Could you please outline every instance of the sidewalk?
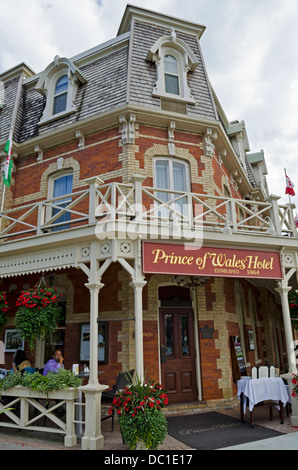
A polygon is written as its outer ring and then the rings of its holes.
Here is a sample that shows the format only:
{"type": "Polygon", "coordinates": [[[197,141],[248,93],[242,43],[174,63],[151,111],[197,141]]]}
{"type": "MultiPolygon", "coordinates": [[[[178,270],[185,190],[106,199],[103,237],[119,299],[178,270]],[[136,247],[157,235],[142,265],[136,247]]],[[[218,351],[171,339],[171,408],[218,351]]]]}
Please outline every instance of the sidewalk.
{"type": "MultiPolygon", "coordinates": [[[[64,447],[64,436],[53,433],[46,433],[5,428],[0,428],[0,450],[58,450],[71,451],[81,450],[81,444],[80,440],[75,447],[70,448],[64,447]]],[[[280,424],[279,419],[269,420],[267,409],[258,408],[255,413],[256,424],[270,428],[283,433],[281,436],[254,442],[226,448],[223,450],[298,450],[298,429],[291,426],[289,417],[285,417],[284,424],[280,424]]],[[[102,433],[104,437],[104,446],[103,451],[124,451],[128,449],[123,445],[118,422],[115,420],[114,432],[111,432],[111,420],[102,421],[102,433]]],[[[181,442],[168,435],[158,451],[190,451],[192,449],[181,442]]],[[[217,411],[234,417],[239,418],[239,407],[233,409],[217,410],[217,411]]],[[[198,412],[204,412],[209,411],[205,409],[198,412]]]]}

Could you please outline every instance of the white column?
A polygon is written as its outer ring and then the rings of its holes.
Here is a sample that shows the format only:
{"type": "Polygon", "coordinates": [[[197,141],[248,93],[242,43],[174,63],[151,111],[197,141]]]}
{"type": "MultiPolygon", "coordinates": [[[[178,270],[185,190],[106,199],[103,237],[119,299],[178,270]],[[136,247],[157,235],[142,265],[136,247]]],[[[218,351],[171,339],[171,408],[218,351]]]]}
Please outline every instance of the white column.
{"type": "Polygon", "coordinates": [[[89,375],[89,381],[87,385],[79,388],[85,393],[85,432],[82,441],[82,450],[98,450],[103,448],[104,444],[104,439],[101,433],[101,393],[109,387],[98,383],[98,302],[99,290],[105,285],[100,282],[102,272],[98,268],[97,251],[97,242],[91,243],[90,262],[90,268],[88,271],[89,282],[85,284],[90,293],[90,342],[89,375]]]}
{"type": "Polygon", "coordinates": [[[296,364],[296,360],[294,350],[294,345],[292,328],[291,321],[289,305],[288,300],[288,292],[292,289],[288,285],[286,280],[282,280],[280,283],[280,287],[274,289],[280,294],[281,300],[283,319],[285,331],[286,342],[288,359],[289,367],[289,373],[297,372],[296,364]]]}
{"type": "Polygon", "coordinates": [[[135,321],[135,346],[136,368],[136,372],[138,377],[140,381],[144,381],[144,373],[143,350],[143,315],[142,292],[143,288],[146,284],[146,281],[131,281],[130,286],[134,288],[134,299],[135,321]]]}
{"type": "Polygon", "coordinates": [[[90,284],[92,283],[88,283],[84,285],[89,289],[90,295],[90,350],[89,369],[90,373],[89,378],[89,384],[95,385],[98,384],[98,300],[99,290],[105,285],[101,283],[90,284]]]}

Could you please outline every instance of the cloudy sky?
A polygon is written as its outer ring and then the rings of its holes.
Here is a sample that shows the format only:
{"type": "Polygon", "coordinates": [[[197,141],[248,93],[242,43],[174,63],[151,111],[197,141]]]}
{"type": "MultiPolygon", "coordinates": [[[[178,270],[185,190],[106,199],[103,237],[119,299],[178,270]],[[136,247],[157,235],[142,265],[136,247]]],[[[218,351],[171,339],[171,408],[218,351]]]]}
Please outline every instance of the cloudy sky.
{"type": "Polygon", "coordinates": [[[0,0],[0,17],[2,26],[0,30],[0,73],[22,62],[30,66],[36,73],[42,71],[53,59],[55,55],[71,57],[116,36],[121,19],[127,3],[202,24],[207,28],[201,40],[202,49],[210,80],[221,102],[229,120],[244,119],[252,152],[264,150],[269,174],[267,178],[270,192],[281,196],[281,203],[290,202],[285,193],[284,168],[295,185],[296,195],[291,201],[298,205],[298,5],[297,0],[142,0],[126,0],[0,0]]]}

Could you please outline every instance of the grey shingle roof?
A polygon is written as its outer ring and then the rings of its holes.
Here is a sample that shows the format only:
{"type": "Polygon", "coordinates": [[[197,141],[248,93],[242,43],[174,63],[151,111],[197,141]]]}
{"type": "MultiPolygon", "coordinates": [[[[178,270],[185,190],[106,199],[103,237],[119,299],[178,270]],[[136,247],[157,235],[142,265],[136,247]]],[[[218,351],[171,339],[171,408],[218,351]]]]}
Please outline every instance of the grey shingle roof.
{"type": "MultiPolygon", "coordinates": [[[[104,54],[96,55],[93,50],[85,52],[88,59],[84,63],[84,53],[77,56],[73,60],[88,82],[80,86],[75,99],[76,112],[44,124],[39,125],[45,104],[45,98],[34,88],[41,74],[25,79],[21,96],[15,129],[14,139],[20,143],[44,133],[90,117],[102,112],[124,105],[127,98],[127,87],[129,87],[129,103],[137,105],[157,109],[161,107],[160,98],[151,95],[156,81],[156,68],[154,64],[146,60],[148,52],[160,36],[169,35],[169,28],[158,25],[153,25],[136,19],[131,34],[125,33],[122,39],[118,37],[104,45],[104,54]],[[128,40],[132,41],[131,61],[129,63],[129,45],[128,40]],[[112,47],[117,42],[117,48],[112,47]],[[126,82],[130,76],[130,83],[126,82]],[[130,64],[131,70],[127,71],[130,64]]],[[[207,78],[202,61],[200,49],[195,35],[176,31],[176,35],[190,47],[198,60],[199,64],[196,70],[188,74],[189,87],[196,101],[195,105],[187,103],[187,113],[194,116],[211,119],[217,119],[211,96],[207,78]]],[[[7,139],[18,79],[17,77],[6,83],[6,98],[5,105],[0,113],[0,140],[7,139]]]]}

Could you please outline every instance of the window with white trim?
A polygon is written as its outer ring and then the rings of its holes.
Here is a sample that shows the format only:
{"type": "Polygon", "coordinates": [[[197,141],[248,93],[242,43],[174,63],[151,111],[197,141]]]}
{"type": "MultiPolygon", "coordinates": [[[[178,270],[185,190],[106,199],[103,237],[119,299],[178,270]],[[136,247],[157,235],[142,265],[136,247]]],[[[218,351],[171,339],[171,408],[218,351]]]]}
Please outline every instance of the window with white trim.
{"type": "Polygon", "coordinates": [[[44,70],[35,88],[40,93],[46,98],[45,107],[41,118],[38,124],[43,124],[55,120],[68,114],[76,112],[75,99],[79,86],[85,84],[86,80],[80,71],[70,60],[63,58],[55,57],[54,61],[44,70]]]}
{"type": "Polygon", "coordinates": [[[158,215],[162,217],[169,217],[171,210],[178,218],[188,215],[187,201],[187,197],[183,194],[190,191],[190,186],[189,167],[187,162],[172,158],[157,157],[154,162],[154,188],[161,189],[164,191],[157,191],[156,195],[159,200],[159,205],[163,206],[158,211],[158,215]]]}
{"type": "Polygon", "coordinates": [[[62,173],[64,174],[59,173],[51,177],[49,181],[49,198],[52,202],[52,207],[51,212],[48,212],[48,219],[53,218],[52,224],[57,224],[57,227],[53,227],[51,231],[65,230],[71,226],[63,223],[70,221],[71,217],[71,213],[67,211],[63,213],[58,217],[55,217],[62,211],[63,211],[72,200],[71,196],[68,196],[72,193],[73,181],[73,171],[69,171],[62,173]]]}
{"type": "Polygon", "coordinates": [[[165,92],[177,95],[179,95],[179,78],[178,63],[177,58],[170,54],[166,54],[164,57],[164,72],[165,88],[165,92]]]}
{"type": "Polygon", "coordinates": [[[67,75],[61,75],[56,82],[54,93],[53,102],[53,114],[56,114],[62,112],[66,110],[67,101],[68,83],[68,79],[67,75]]]}
{"type": "Polygon", "coordinates": [[[198,61],[191,49],[184,41],[176,37],[175,33],[173,30],[169,36],[164,36],[158,39],[148,52],[147,56],[147,60],[155,63],[156,69],[156,82],[151,95],[158,96],[165,99],[169,99],[184,103],[195,103],[195,100],[188,85],[188,79],[187,74],[194,71],[198,65],[198,61]]]}

